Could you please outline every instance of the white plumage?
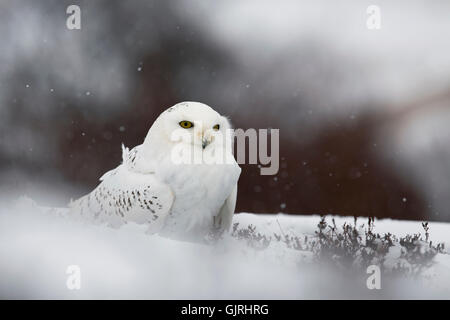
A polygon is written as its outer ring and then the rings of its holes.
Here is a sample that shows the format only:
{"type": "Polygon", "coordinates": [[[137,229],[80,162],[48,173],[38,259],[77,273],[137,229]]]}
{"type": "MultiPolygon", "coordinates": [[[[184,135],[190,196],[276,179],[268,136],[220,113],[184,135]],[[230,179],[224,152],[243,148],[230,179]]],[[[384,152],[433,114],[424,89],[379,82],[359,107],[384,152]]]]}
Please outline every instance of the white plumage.
{"type": "Polygon", "coordinates": [[[241,171],[232,154],[230,125],[227,119],[208,106],[197,102],[182,102],[166,110],[156,119],[142,144],[130,150],[123,147],[123,163],[100,178],[101,182],[91,193],[69,204],[71,214],[78,214],[89,219],[117,227],[129,221],[148,224],[151,232],[156,232],[170,237],[183,238],[201,237],[215,228],[226,229],[230,226],[235,207],[237,191],[237,182],[241,171]],[[197,159],[192,162],[185,159],[197,159]],[[192,156],[183,158],[179,155],[192,156]]]}

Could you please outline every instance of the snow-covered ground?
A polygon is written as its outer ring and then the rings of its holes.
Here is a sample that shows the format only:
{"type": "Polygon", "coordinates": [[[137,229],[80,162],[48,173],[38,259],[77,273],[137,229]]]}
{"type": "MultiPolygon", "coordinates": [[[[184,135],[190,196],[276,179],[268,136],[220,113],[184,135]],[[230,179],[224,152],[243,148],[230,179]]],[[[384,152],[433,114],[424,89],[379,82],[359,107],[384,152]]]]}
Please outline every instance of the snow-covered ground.
{"type": "MultiPolygon", "coordinates": [[[[236,214],[233,221],[238,222],[241,227],[246,227],[250,224],[256,226],[259,231],[265,234],[271,235],[274,233],[281,234],[279,233],[289,234],[293,236],[304,234],[313,234],[317,229],[317,225],[321,218],[317,215],[308,215],[302,216],[282,214],[275,215],[269,214],[236,214]]],[[[389,219],[375,220],[375,232],[381,234],[392,233],[399,237],[405,236],[408,234],[424,234],[424,230],[419,221],[405,221],[389,219]]],[[[429,224],[430,226],[430,240],[434,243],[445,243],[445,252],[450,253],[449,249],[450,241],[450,224],[441,222],[433,222],[429,224]]],[[[334,218],[337,226],[342,226],[345,222],[354,224],[354,217],[327,216],[326,220],[330,223],[332,218],[334,218]]],[[[368,220],[364,218],[358,218],[358,224],[364,224],[368,220]]]]}
{"type": "MultiPolygon", "coordinates": [[[[98,225],[91,225],[74,219],[59,217],[28,204],[19,206],[2,206],[0,213],[0,298],[60,298],[64,299],[95,298],[113,299],[118,298],[161,299],[265,299],[377,298],[450,298],[450,255],[438,254],[435,258],[435,264],[426,271],[426,277],[415,279],[401,277],[382,279],[381,290],[369,290],[366,285],[368,275],[364,272],[343,273],[329,266],[311,263],[312,253],[288,248],[281,242],[272,241],[266,249],[254,249],[242,241],[228,235],[213,245],[182,242],[147,234],[144,226],[129,224],[119,229],[98,225]],[[69,265],[80,266],[81,284],[80,290],[69,290],[66,283],[69,276],[66,272],[69,265]]],[[[299,216],[236,214],[234,220],[244,229],[251,223],[260,232],[270,236],[274,234],[313,235],[320,218],[316,216],[299,216]]],[[[419,222],[384,220],[375,223],[376,233],[392,232],[399,236],[409,233],[424,232],[419,222]]],[[[450,224],[430,223],[432,241],[450,243],[450,224]]],[[[335,218],[339,226],[345,221],[352,223],[354,218],[335,218]]]]}

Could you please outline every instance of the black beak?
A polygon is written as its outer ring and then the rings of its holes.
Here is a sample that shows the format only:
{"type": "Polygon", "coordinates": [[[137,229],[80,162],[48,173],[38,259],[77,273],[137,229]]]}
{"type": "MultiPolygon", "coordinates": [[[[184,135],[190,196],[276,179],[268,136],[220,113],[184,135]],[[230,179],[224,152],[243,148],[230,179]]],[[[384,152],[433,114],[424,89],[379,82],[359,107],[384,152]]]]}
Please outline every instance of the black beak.
{"type": "Polygon", "coordinates": [[[202,148],[205,149],[206,147],[209,143],[210,142],[206,139],[203,139],[202,142],[202,148]]]}

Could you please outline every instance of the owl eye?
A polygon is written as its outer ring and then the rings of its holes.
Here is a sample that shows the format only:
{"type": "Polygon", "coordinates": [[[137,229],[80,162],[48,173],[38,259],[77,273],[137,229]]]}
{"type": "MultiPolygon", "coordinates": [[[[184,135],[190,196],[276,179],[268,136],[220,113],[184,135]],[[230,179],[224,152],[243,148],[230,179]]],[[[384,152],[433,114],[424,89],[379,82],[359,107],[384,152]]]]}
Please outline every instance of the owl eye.
{"type": "Polygon", "coordinates": [[[220,125],[218,124],[217,123],[214,127],[213,125],[213,129],[217,131],[218,130],[220,129],[220,125]]]}
{"type": "Polygon", "coordinates": [[[191,128],[194,126],[192,122],[184,120],[180,122],[179,123],[179,124],[181,127],[186,129],[191,128]]]}

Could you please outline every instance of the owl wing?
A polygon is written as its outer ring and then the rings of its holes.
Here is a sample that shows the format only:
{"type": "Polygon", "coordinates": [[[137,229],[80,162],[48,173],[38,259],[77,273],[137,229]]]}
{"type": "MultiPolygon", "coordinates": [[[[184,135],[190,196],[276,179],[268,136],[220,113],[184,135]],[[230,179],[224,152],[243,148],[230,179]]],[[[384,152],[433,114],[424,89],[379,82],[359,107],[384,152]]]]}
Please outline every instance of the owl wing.
{"type": "Polygon", "coordinates": [[[105,222],[113,227],[117,227],[130,221],[142,224],[147,224],[152,232],[156,232],[161,228],[166,217],[170,212],[174,197],[172,190],[168,185],[158,179],[153,171],[143,172],[135,170],[133,166],[134,160],[137,156],[134,149],[130,151],[126,148],[123,149],[123,164],[105,174],[100,178],[101,182],[91,193],[71,203],[69,206],[72,212],[74,211],[83,216],[101,223],[105,222]]]}

